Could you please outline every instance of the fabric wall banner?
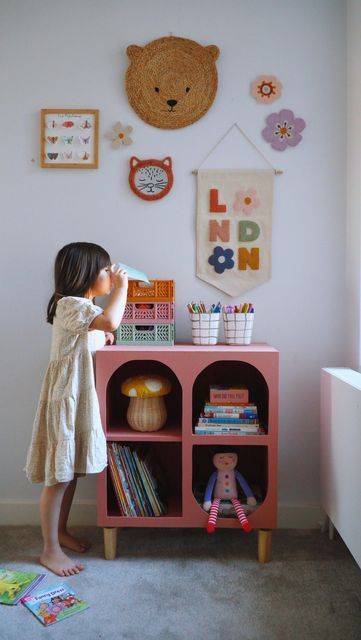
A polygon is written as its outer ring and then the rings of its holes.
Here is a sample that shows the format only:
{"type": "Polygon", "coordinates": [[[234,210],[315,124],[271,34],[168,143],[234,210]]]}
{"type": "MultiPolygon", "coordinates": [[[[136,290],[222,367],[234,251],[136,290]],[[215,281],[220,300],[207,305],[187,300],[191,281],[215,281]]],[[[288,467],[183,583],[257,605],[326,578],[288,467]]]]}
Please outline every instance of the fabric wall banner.
{"type": "Polygon", "coordinates": [[[271,242],[274,169],[250,170],[226,169],[199,169],[197,175],[197,276],[203,280],[232,296],[237,296],[268,280],[271,274],[271,242]]]}

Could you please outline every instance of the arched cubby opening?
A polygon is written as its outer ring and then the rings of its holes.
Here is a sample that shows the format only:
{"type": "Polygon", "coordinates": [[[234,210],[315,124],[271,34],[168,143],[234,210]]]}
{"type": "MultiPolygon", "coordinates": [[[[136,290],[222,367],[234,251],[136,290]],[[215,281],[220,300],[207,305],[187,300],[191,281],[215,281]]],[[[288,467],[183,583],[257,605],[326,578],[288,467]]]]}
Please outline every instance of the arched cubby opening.
{"type": "Polygon", "coordinates": [[[138,434],[142,434],[142,432],[132,431],[127,423],[126,415],[129,403],[129,398],[121,393],[121,385],[127,378],[138,375],[160,375],[170,380],[172,388],[170,394],[164,397],[167,411],[167,420],[165,425],[159,431],[153,432],[143,432],[144,435],[152,437],[157,435],[161,436],[165,433],[174,433],[179,432],[179,438],[181,434],[182,414],[182,388],[176,375],[168,366],[161,362],[154,360],[132,360],[124,363],[113,373],[108,382],[106,392],[106,431],[107,435],[117,434],[120,429],[126,429],[129,433],[138,434]]]}
{"type": "Polygon", "coordinates": [[[261,372],[254,366],[249,363],[238,360],[217,360],[202,370],[195,380],[193,385],[192,402],[192,425],[194,431],[194,426],[198,421],[199,415],[203,410],[205,402],[209,400],[209,389],[211,385],[219,385],[233,387],[239,387],[243,386],[247,388],[249,392],[249,402],[253,403],[257,406],[260,423],[264,428],[267,434],[268,426],[269,392],[267,383],[261,372]]]}
{"type": "MultiPolygon", "coordinates": [[[[257,509],[264,501],[266,497],[268,488],[268,452],[266,446],[230,445],[224,444],[224,438],[221,445],[194,445],[192,453],[192,484],[193,494],[198,504],[202,507],[206,487],[211,474],[216,470],[213,463],[213,458],[214,454],[224,452],[235,452],[238,457],[238,461],[236,469],[242,474],[250,487],[257,501],[257,506],[251,509],[246,508],[245,510],[251,513],[257,509]]],[[[238,496],[242,504],[246,501],[245,496],[238,484],[238,496]]],[[[225,514],[229,510],[225,508],[225,514]]]]}

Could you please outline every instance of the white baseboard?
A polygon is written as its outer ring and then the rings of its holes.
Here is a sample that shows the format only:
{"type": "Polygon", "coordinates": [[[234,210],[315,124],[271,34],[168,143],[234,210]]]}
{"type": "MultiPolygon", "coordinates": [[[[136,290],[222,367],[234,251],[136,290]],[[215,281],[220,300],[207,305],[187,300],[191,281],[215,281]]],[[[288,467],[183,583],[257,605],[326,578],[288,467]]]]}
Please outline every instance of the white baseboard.
{"type": "MultiPolygon", "coordinates": [[[[0,501],[0,526],[9,525],[26,525],[33,526],[40,525],[39,512],[39,501],[30,501],[22,502],[21,501],[0,501]]],[[[81,525],[87,526],[96,525],[96,503],[92,500],[83,500],[78,502],[74,501],[71,511],[69,520],[69,524],[74,526],[81,525]]]]}
{"type": "MultiPolygon", "coordinates": [[[[324,513],[321,507],[316,505],[284,505],[280,504],[278,512],[278,528],[311,529],[316,529],[320,528],[324,513]]],[[[28,525],[33,526],[39,525],[39,507],[38,502],[34,501],[22,502],[21,501],[0,501],[0,525],[19,525],[24,526],[28,525]]],[[[71,510],[69,524],[75,526],[96,526],[96,503],[92,500],[83,500],[78,502],[74,502],[71,510]]]]}
{"type": "Polygon", "coordinates": [[[320,529],[321,526],[324,520],[324,512],[321,506],[317,505],[291,505],[279,504],[278,511],[278,528],[283,529],[320,529]]]}

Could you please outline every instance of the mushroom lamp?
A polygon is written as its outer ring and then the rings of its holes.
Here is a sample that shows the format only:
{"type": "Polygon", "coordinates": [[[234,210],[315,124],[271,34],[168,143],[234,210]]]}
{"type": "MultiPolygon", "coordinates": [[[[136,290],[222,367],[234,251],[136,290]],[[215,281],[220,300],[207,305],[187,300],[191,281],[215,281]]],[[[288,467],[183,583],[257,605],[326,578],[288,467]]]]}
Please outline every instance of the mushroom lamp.
{"type": "Polygon", "coordinates": [[[167,413],[164,396],[170,393],[171,389],[171,384],[169,380],[161,376],[149,374],[151,375],[140,375],[128,378],[121,384],[121,392],[130,398],[129,406],[127,412],[127,420],[129,425],[135,430],[145,432],[157,431],[163,427],[167,418],[167,413]]]}

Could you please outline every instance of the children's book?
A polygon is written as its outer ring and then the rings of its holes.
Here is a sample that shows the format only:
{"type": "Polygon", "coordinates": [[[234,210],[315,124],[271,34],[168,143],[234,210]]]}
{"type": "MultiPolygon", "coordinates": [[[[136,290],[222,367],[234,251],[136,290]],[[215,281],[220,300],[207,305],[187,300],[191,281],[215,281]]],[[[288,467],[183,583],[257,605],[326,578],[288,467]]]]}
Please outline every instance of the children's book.
{"type": "Polygon", "coordinates": [[[78,598],[72,588],[65,584],[61,584],[53,587],[45,591],[24,597],[20,600],[40,621],[44,626],[48,626],[65,619],[74,614],[81,612],[89,607],[88,603],[78,598]]]}
{"type": "Polygon", "coordinates": [[[22,572],[0,568],[0,604],[4,604],[15,605],[19,602],[21,598],[29,594],[44,579],[46,574],[41,574],[30,572],[22,572]]]}
{"type": "Polygon", "coordinates": [[[128,274],[129,279],[135,280],[142,281],[149,283],[149,280],[146,274],[136,269],[119,262],[118,261],[118,266],[122,269],[126,270],[128,274]]]}

